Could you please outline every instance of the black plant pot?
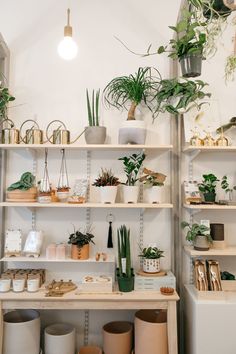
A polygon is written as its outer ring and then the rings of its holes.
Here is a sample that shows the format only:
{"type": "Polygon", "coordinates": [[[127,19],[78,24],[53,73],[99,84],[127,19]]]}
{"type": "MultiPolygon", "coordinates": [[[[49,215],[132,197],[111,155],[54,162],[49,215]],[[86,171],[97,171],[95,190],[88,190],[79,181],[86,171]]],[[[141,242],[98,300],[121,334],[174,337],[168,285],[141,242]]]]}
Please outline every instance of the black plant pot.
{"type": "MultiPolygon", "coordinates": [[[[219,13],[221,17],[227,17],[231,14],[231,10],[224,4],[223,0],[214,0],[213,4],[212,5],[213,9],[219,13]]],[[[215,18],[219,17],[218,16],[217,14],[210,10],[211,9],[206,8],[203,12],[205,18],[209,19],[211,16],[215,18]]]]}
{"type": "Polygon", "coordinates": [[[202,63],[202,54],[189,54],[184,56],[179,59],[180,64],[182,73],[182,76],[187,78],[200,76],[201,75],[202,63]]]}
{"type": "Polygon", "coordinates": [[[216,193],[210,192],[209,193],[205,193],[203,194],[205,202],[215,203],[216,197],[216,193]]]}

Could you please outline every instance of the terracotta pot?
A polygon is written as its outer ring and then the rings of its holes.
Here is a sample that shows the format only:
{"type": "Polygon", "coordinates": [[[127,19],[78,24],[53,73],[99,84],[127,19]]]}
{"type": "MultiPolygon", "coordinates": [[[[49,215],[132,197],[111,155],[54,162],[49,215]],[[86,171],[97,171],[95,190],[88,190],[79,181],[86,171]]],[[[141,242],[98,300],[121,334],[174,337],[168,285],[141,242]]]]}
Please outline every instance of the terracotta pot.
{"type": "Polygon", "coordinates": [[[130,354],[132,349],[133,335],[133,327],[132,323],[127,322],[123,321],[119,321],[115,322],[111,322],[103,326],[103,346],[104,354],[130,354]]]}
{"type": "Polygon", "coordinates": [[[135,354],[142,354],[146,353],[155,354],[168,354],[167,326],[167,313],[164,311],[146,310],[142,310],[135,313],[135,354]]]}
{"type": "Polygon", "coordinates": [[[139,186],[129,186],[123,185],[122,188],[122,201],[125,203],[136,203],[138,202],[139,190],[139,186]]]}
{"type": "Polygon", "coordinates": [[[94,346],[88,346],[84,347],[81,347],[79,353],[80,354],[102,354],[102,349],[98,347],[94,346]]]}
{"type": "Polygon", "coordinates": [[[37,188],[35,187],[33,187],[29,189],[25,191],[24,191],[17,189],[12,191],[8,191],[7,194],[6,201],[19,202],[23,201],[24,202],[35,202],[37,197],[37,188]]]}
{"type": "Polygon", "coordinates": [[[71,258],[77,260],[85,260],[89,258],[89,244],[87,244],[82,247],[78,247],[77,245],[72,245],[71,248],[71,258]]]}
{"type": "Polygon", "coordinates": [[[100,195],[100,199],[101,203],[111,203],[111,204],[115,203],[117,192],[117,186],[106,186],[102,187],[99,187],[100,195]]]}
{"type": "Polygon", "coordinates": [[[160,258],[156,259],[151,259],[143,258],[143,271],[147,273],[155,273],[160,272],[160,258]]]}
{"type": "Polygon", "coordinates": [[[5,314],[4,317],[3,354],[14,354],[18,353],[31,354],[39,354],[40,350],[40,316],[38,312],[34,310],[18,310],[16,311],[12,311],[5,314]]]}
{"type": "Polygon", "coordinates": [[[45,328],[44,335],[45,333],[45,354],[75,354],[75,328],[72,326],[68,324],[55,324],[45,328]]]}

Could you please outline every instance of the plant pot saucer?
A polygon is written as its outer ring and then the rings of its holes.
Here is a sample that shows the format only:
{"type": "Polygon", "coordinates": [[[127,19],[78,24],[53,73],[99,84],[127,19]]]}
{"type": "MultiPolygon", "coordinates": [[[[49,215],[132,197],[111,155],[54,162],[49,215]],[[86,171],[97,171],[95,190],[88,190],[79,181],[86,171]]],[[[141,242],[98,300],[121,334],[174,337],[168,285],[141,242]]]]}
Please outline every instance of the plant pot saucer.
{"type": "Polygon", "coordinates": [[[159,272],[153,273],[149,273],[142,271],[144,270],[139,270],[138,272],[137,270],[137,275],[148,277],[158,277],[165,276],[167,275],[166,271],[162,270],[159,272]]]}

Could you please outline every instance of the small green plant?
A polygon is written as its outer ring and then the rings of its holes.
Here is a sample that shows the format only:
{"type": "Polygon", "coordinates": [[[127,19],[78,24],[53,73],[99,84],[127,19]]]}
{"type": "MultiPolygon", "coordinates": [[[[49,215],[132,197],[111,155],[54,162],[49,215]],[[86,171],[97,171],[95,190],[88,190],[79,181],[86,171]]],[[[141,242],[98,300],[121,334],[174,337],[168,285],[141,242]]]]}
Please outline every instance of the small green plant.
{"type": "Polygon", "coordinates": [[[202,182],[198,185],[199,189],[203,194],[208,193],[214,193],[215,195],[216,189],[217,182],[220,180],[213,174],[205,174],[204,173],[202,182]]]}
{"type": "Polygon", "coordinates": [[[130,229],[127,228],[126,225],[122,225],[117,231],[118,247],[118,276],[121,277],[131,278],[133,274],[132,275],[131,261],[130,240],[130,229]]]}
{"type": "Polygon", "coordinates": [[[92,185],[97,187],[110,186],[116,186],[120,184],[119,178],[115,177],[111,170],[101,169],[101,172],[98,177],[94,182],[92,185]]]}
{"type": "Polygon", "coordinates": [[[33,187],[35,186],[35,176],[30,172],[26,172],[24,173],[23,173],[19,181],[16,182],[10,185],[7,189],[8,191],[12,191],[18,189],[24,191],[28,190],[33,187]]]}
{"type": "Polygon", "coordinates": [[[92,233],[88,232],[81,232],[80,230],[76,230],[74,226],[74,232],[69,235],[68,245],[69,244],[75,245],[79,248],[81,248],[85,245],[91,243],[95,244],[93,240],[94,236],[92,233]]]}
{"type": "Polygon", "coordinates": [[[15,100],[15,96],[14,98],[9,92],[8,88],[3,86],[2,82],[0,80],[0,121],[6,119],[7,117],[7,109],[8,103],[15,100]]]}
{"type": "Polygon", "coordinates": [[[157,172],[152,171],[146,168],[144,168],[143,171],[144,175],[143,176],[139,178],[139,181],[143,183],[144,185],[151,186],[160,186],[158,187],[164,186],[164,184],[166,177],[165,175],[157,172]]]}
{"type": "Polygon", "coordinates": [[[99,105],[100,93],[100,89],[95,92],[95,90],[92,91],[92,95],[91,100],[90,102],[89,93],[87,89],[86,91],[87,104],[88,118],[89,126],[99,126],[99,105]]]}
{"type": "Polygon", "coordinates": [[[149,67],[144,68],[140,67],[136,73],[128,76],[123,76],[115,78],[107,84],[103,92],[104,93],[105,101],[108,105],[108,106],[112,106],[120,110],[121,109],[126,108],[128,111],[128,115],[127,120],[135,120],[135,114],[137,106],[142,103],[155,115],[156,111],[152,104],[154,103],[153,99],[159,87],[159,83],[161,78],[158,71],[149,67]]]}
{"type": "Polygon", "coordinates": [[[235,77],[236,67],[236,56],[235,54],[231,54],[233,55],[228,56],[226,60],[225,73],[225,80],[228,81],[234,81],[235,77]]]}
{"type": "Polygon", "coordinates": [[[140,246],[140,250],[141,252],[139,256],[140,257],[142,257],[148,259],[158,259],[165,256],[163,255],[164,251],[161,250],[156,247],[152,247],[150,246],[142,249],[140,246]]]}
{"type": "Polygon", "coordinates": [[[160,88],[155,97],[157,101],[157,111],[163,113],[168,112],[172,114],[177,114],[181,113],[181,110],[189,110],[194,106],[199,109],[204,102],[199,103],[198,101],[209,97],[212,95],[209,93],[205,93],[202,89],[209,84],[207,84],[200,80],[190,81],[192,80],[185,80],[181,83],[179,79],[168,79],[160,81],[160,88]],[[173,102],[174,99],[177,99],[176,103],[173,102]]]}
{"type": "Polygon", "coordinates": [[[198,236],[206,237],[209,243],[212,243],[212,238],[210,234],[210,228],[204,225],[199,224],[195,223],[191,225],[188,222],[184,221],[181,224],[182,229],[188,228],[188,230],[186,236],[186,240],[192,243],[194,243],[196,239],[197,235],[198,236]]]}
{"type": "Polygon", "coordinates": [[[134,186],[135,184],[139,179],[138,177],[137,177],[142,164],[145,158],[146,157],[144,153],[135,154],[135,153],[131,155],[127,157],[127,156],[117,159],[123,161],[124,169],[125,175],[126,173],[127,180],[125,184],[125,185],[130,186],[134,186]]]}
{"type": "Polygon", "coordinates": [[[236,190],[236,186],[232,186],[231,189],[228,181],[228,178],[225,174],[222,178],[221,183],[221,188],[227,193],[232,193],[234,189],[235,190],[236,190]]]}

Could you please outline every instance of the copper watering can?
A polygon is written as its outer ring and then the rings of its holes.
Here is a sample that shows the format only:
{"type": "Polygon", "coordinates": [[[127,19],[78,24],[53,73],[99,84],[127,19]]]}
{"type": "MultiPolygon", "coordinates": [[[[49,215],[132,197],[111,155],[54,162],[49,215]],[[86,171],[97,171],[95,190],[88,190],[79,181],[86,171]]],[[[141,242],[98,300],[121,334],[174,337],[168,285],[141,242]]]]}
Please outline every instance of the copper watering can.
{"type": "Polygon", "coordinates": [[[70,132],[71,131],[67,130],[66,126],[62,121],[58,120],[52,120],[48,125],[46,129],[46,135],[47,141],[51,143],[52,144],[60,144],[64,145],[71,144],[75,143],[82,135],[85,131],[87,129],[84,129],[82,133],[75,139],[72,141],[70,141],[70,132]],[[54,123],[59,123],[58,127],[52,131],[52,134],[53,135],[49,136],[49,130],[50,126],[54,123]]]}
{"type": "Polygon", "coordinates": [[[21,126],[20,129],[20,139],[26,144],[43,144],[43,132],[39,127],[38,123],[35,120],[29,119],[25,121],[24,121],[21,126]],[[31,127],[31,128],[25,130],[25,136],[22,136],[22,129],[25,124],[29,122],[32,122],[33,124],[31,127]]]}
{"type": "Polygon", "coordinates": [[[1,127],[2,125],[1,134],[1,143],[4,144],[19,144],[20,142],[20,133],[18,128],[17,130],[14,126],[14,125],[13,121],[7,118],[0,123],[1,127]],[[7,127],[3,128],[3,124],[5,121],[8,125],[7,127]]]}

